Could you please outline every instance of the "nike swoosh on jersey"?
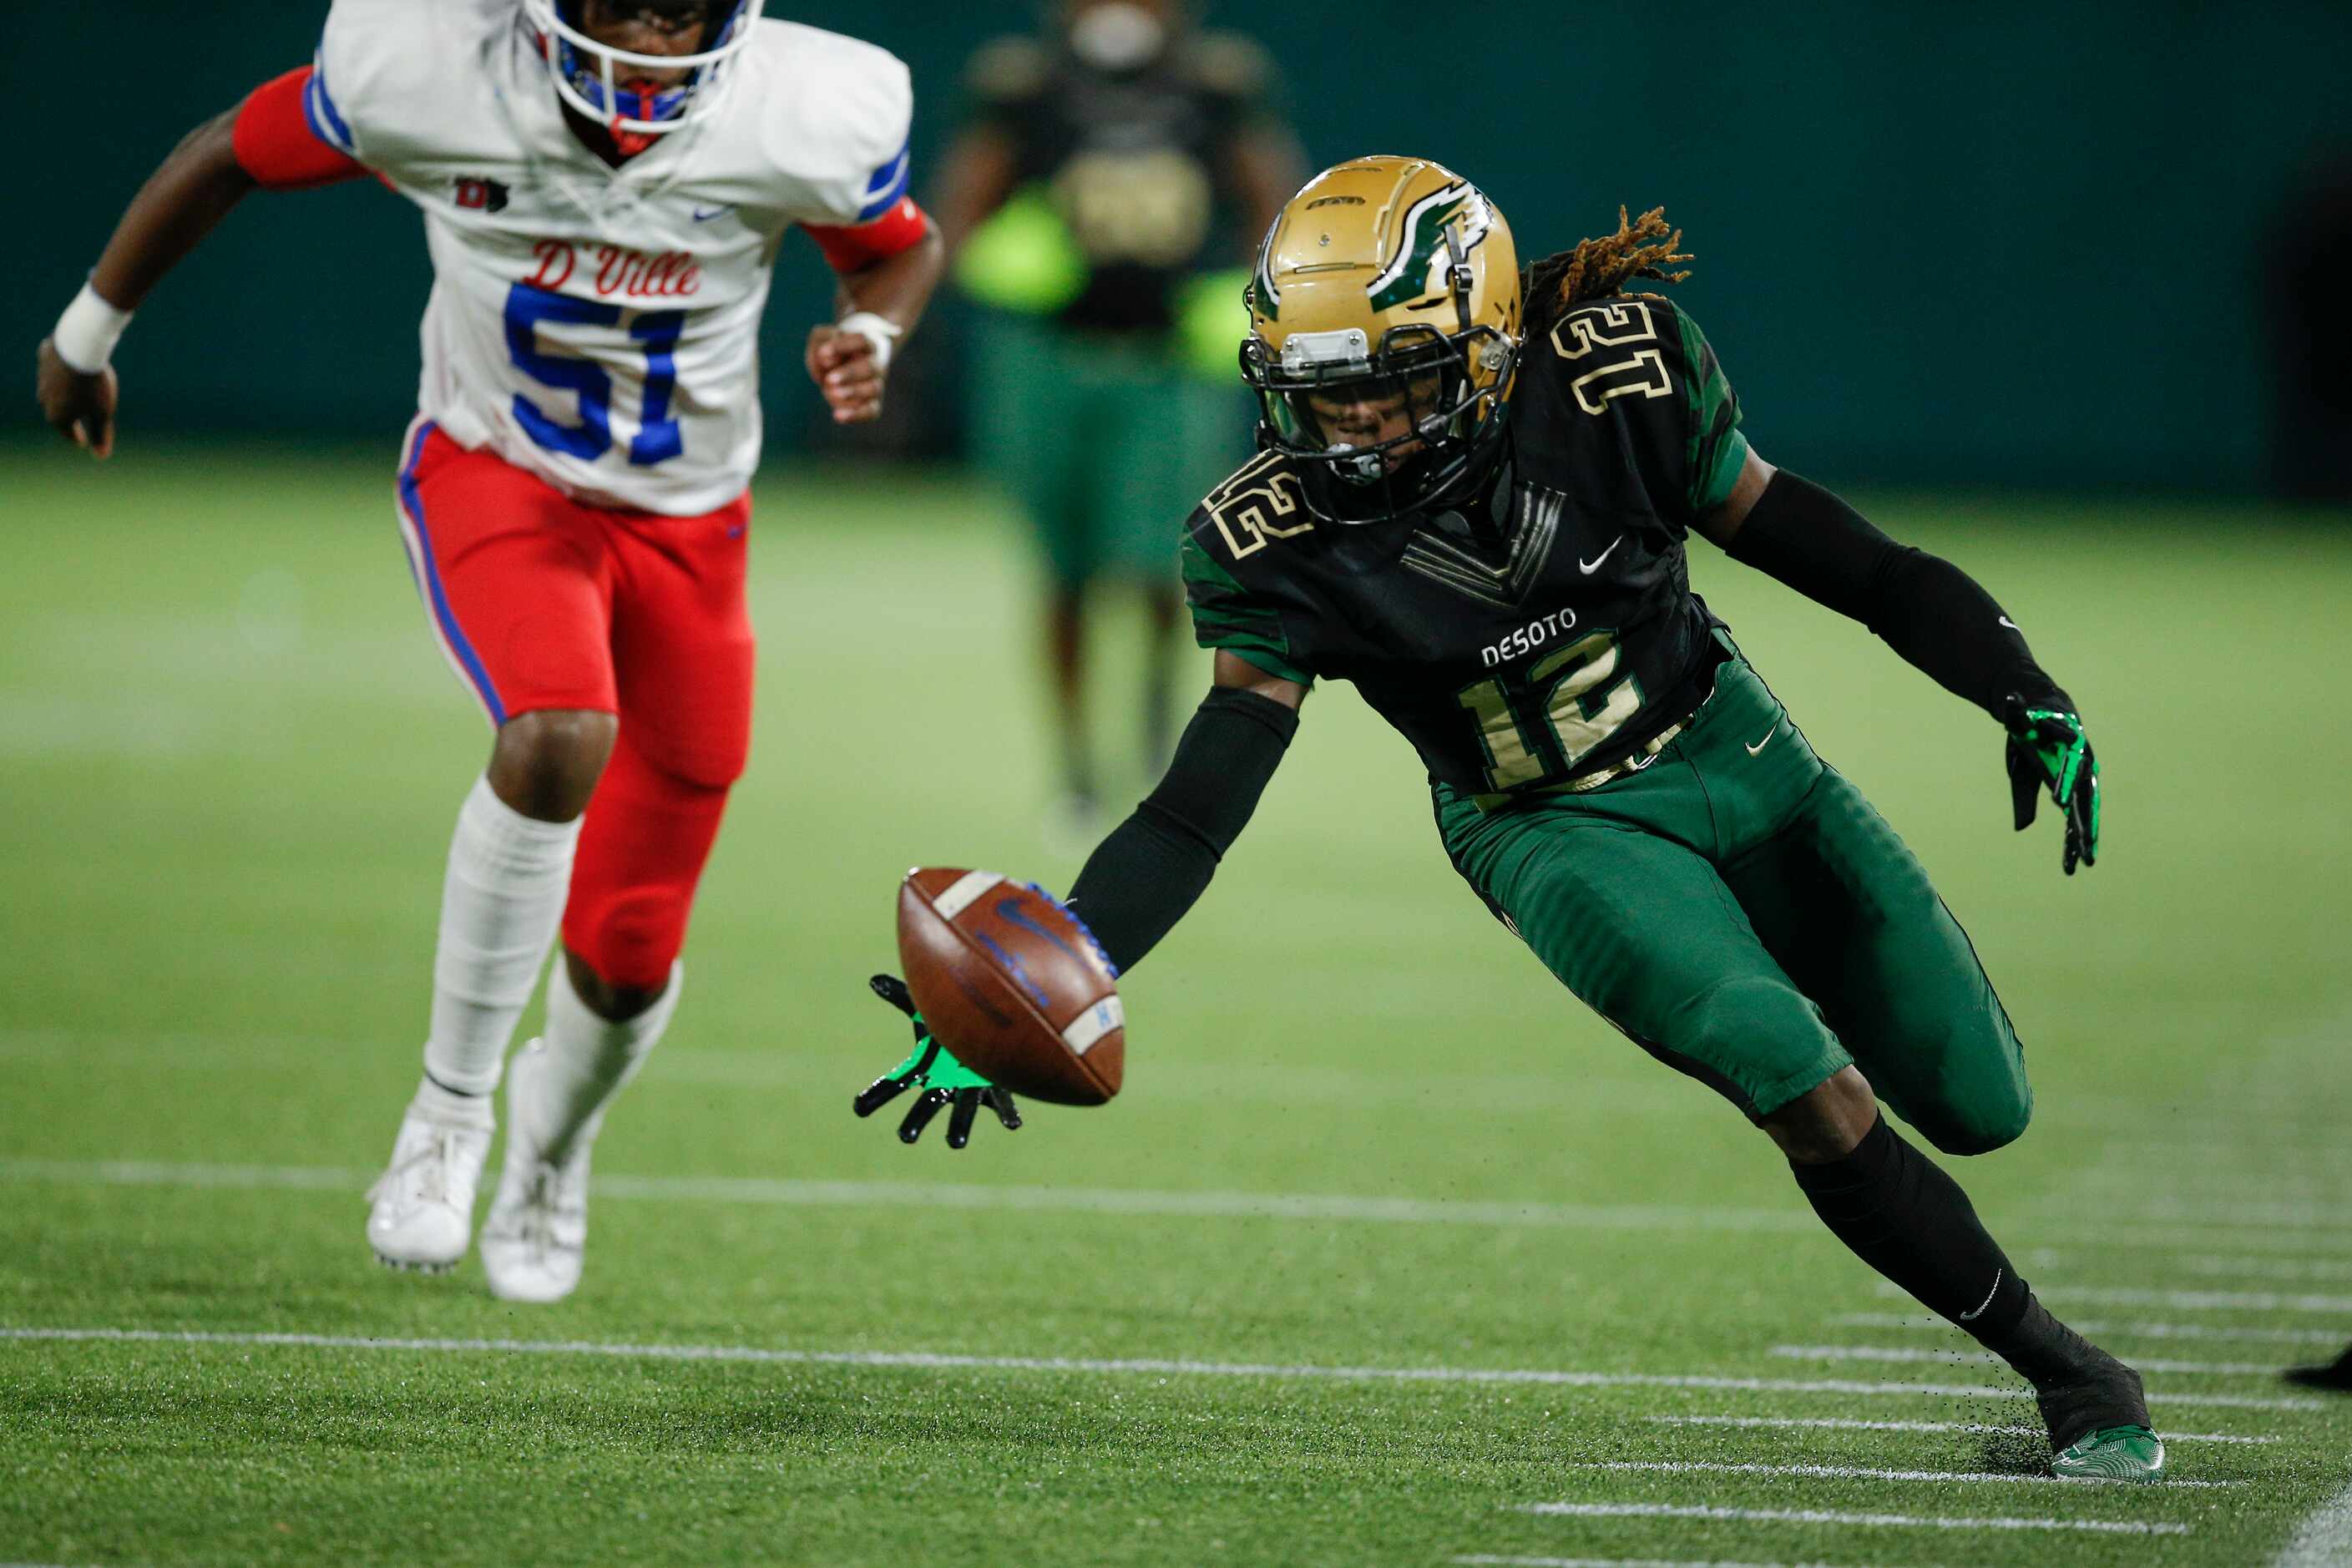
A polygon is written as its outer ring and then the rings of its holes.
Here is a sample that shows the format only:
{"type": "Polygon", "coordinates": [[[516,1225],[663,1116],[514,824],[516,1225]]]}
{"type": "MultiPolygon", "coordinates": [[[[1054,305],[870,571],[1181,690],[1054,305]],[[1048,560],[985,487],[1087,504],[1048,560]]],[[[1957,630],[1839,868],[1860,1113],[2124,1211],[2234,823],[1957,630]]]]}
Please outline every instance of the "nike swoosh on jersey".
{"type": "Polygon", "coordinates": [[[1997,616],[2000,626],[2013,630],[2022,630],[2015,623],[2004,615],[1997,616]]]}
{"type": "Polygon", "coordinates": [[[1777,733],[1778,728],[1777,722],[1773,729],[1760,741],[1745,748],[1752,758],[1759,753],[1777,733]]]}
{"type": "Polygon", "coordinates": [[[1598,570],[1622,541],[1624,536],[1621,533],[1599,556],[1588,563],[1580,556],[1578,564],[1582,574],[1591,575],[1598,570]]]}
{"type": "Polygon", "coordinates": [[[733,209],[723,205],[709,210],[696,208],[691,215],[693,222],[699,223],[710,221],[726,215],[733,209]]]}

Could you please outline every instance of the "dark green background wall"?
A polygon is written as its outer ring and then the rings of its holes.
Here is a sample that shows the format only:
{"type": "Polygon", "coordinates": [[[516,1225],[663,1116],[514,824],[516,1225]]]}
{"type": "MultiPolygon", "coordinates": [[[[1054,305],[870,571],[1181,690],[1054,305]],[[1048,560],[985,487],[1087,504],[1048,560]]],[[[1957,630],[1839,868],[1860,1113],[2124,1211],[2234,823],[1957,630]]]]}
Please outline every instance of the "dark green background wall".
{"type": "MultiPolygon", "coordinates": [[[[2250,488],[2262,479],[2266,412],[2261,253],[2299,172],[2329,139],[2352,135],[2352,4],[1916,6],[1842,0],[1782,8],[1683,0],[1643,5],[1292,0],[1270,8],[1212,5],[1213,20],[1248,26],[1281,59],[1310,157],[1323,163],[1364,151],[1426,152],[1472,175],[1505,206],[1527,250],[1550,249],[1613,220],[1616,204],[1664,205],[1699,259],[1683,296],[1717,342],[1765,453],[1834,479],[2250,488]]],[[[150,305],[122,353],[128,427],[375,434],[390,444],[412,405],[415,319],[428,282],[415,216],[373,187],[255,199],[150,305]]],[[[37,153],[20,148],[6,334],[28,351],[79,282],[126,195],[182,131],[268,74],[308,58],[324,4],[255,6],[120,0],[45,9],[37,36],[45,58],[86,61],[84,70],[19,72],[19,126],[44,127],[37,153]]],[[[960,62],[984,37],[1030,25],[1033,5],[951,0],[771,0],[776,12],[880,40],[915,68],[918,156],[936,150],[952,125],[960,62]]],[[[804,247],[787,259],[772,315],[769,381],[780,447],[818,442],[797,377],[797,339],[828,287],[804,247]]],[[[20,391],[0,420],[30,424],[33,407],[20,391]]]]}

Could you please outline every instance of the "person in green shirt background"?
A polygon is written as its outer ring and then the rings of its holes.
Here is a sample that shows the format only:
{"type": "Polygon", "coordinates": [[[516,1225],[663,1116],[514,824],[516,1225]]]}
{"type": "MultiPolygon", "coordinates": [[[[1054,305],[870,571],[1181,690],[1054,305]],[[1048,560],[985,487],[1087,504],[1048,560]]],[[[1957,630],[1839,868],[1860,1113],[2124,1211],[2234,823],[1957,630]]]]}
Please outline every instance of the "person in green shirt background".
{"type": "Polygon", "coordinates": [[[970,403],[977,454],[1035,524],[1048,574],[1046,637],[1066,793],[1055,826],[1079,838],[1096,827],[1099,786],[1086,716],[1085,598],[1097,582],[1124,579],[1145,594],[1151,633],[1140,719],[1146,769],[1157,769],[1172,740],[1170,689],[1183,599],[1175,551],[1183,518],[1249,450],[1253,417],[1237,390],[1237,348],[1249,325],[1243,295],[1254,243],[1307,174],[1296,138],[1276,110],[1272,65],[1248,39],[1200,27],[1182,0],[1057,0],[1038,36],[1001,39],[981,49],[968,68],[969,118],[950,153],[933,213],[956,255],[955,278],[982,307],[971,346],[970,403]]]}

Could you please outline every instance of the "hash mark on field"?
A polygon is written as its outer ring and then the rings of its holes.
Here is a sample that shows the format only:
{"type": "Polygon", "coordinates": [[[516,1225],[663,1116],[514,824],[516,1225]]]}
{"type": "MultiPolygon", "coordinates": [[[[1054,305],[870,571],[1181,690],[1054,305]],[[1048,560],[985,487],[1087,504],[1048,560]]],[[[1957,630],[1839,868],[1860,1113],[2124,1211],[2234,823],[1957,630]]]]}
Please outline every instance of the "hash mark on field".
{"type": "MultiPolygon", "coordinates": [[[[2046,1300],[2087,1302],[2101,1305],[2151,1306],[2185,1310],[2297,1311],[2317,1313],[2352,1314],[2352,1296],[2251,1291],[2204,1291],[2126,1288],[2061,1286],[2034,1291],[2046,1300]]],[[[1907,1293],[1893,1284],[1882,1282],[1875,1290],[1880,1297],[1907,1299],[1907,1293]]]]}
{"type": "Polygon", "coordinates": [[[2165,1488],[2233,1489],[2247,1484],[2240,1480],[2164,1479],[2150,1483],[2117,1478],[2072,1478],[2024,1473],[1901,1469],[1813,1464],[1771,1464],[1757,1462],[1662,1461],[1575,1462],[1563,1468],[1607,1471],[1675,1474],[1754,1475],[1806,1479],[1848,1479],[1933,1483],[2013,1484],[2052,1486],[2147,1485],[2165,1488]]]}
{"type": "MultiPolygon", "coordinates": [[[[226,1345],[454,1353],[500,1353],[681,1361],[950,1370],[1003,1370],[1374,1382],[1514,1384],[1599,1388],[1649,1387],[1740,1392],[2031,1399],[2028,1388],[1829,1379],[1786,1379],[1533,1369],[1497,1369],[1224,1363],[1173,1359],[997,1356],[925,1352],[834,1352],[742,1346],[495,1339],[377,1338],[313,1333],[0,1326],[0,1341],[226,1345]]],[[[2150,1395],[2150,1404],[2308,1412],[2326,1408],[2323,1401],[2294,1396],[2150,1395]]]]}
{"type": "Polygon", "coordinates": [[[2328,1568],[2352,1560],[2352,1486],[2336,1493],[2304,1521],[2294,1536],[2274,1560],[2273,1568],[2328,1568]]]}
{"type": "Polygon", "coordinates": [[[2177,1523],[1993,1517],[1919,1516],[1814,1510],[1788,1510],[1648,1503],[1554,1503],[1520,1505],[1520,1510],[1548,1516],[1695,1519],[1961,1530],[2086,1531],[2101,1533],[2187,1535],[2191,1527],[2177,1523]]]}
{"type": "MultiPolygon", "coordinates": [[[[2279,1328],[2085,1319],[2070,1321],[2068,1325],[2083,1334],[2110,1334],[2155,1339],[2215,1340],[2261,1343],[2330,1346],[2340,1345],[2346,1337],[2343,1330],[2279,1328]]],[[[1827,1321],[1834,1326],[1945,1332],[1953,1327],[1940,1318],[1925,1318],[1896,1313],[1840,1313],[1827,1321]]]]}
{"type": "MultiPolygon", "coordinates": [[[[1990,1352],[1930,1349],[1864,1346],[1774,1345],[1768,1353],[1779,1358],[1820,1361],[1857,1361],[1888,1363],[1926,1363],[1954,1365],[2006,1365],[2000,1357],[1990,1352]]],[[[2131,1364],[2137,1371],[2184,1374],[2232,1375],[2270,1375],[2280,1370],[2273,1363],[2212,1363],[2156,1359],[2135,1359],[2131,1364]]]]}
{"type": "MultiPolygon", "coordinates": [[[[1645,1418],[1654,1424],[1751,1429],[1819,1429],[1917,1433],[2043,1436],[2045,1429],[2039,1426],[1927,1421],[1874,1420],[1840,1418],[1712,1415],[1654,1415],[1645,1418]]],[[[2207,1442],[2239,1445],[2275,1445],[2283,1440],[2277,1436],[2175,1432],[2168,1430],[2161,1435],[2165,1442],[2207,1442]]]]}
{"type": "Polygon", "coordinates": [[[2189,1198],[2166,1198],[2147,1202],[2122,1215],[2126,1220],[2158,1221],[2181,1221],[2192,1224],[2256,1226],[2283,1229],[2341,1229],[2344,1213],[2336,1205],[2305,1202],[2231,1202],[2212,1203],[2189,1198]]]}

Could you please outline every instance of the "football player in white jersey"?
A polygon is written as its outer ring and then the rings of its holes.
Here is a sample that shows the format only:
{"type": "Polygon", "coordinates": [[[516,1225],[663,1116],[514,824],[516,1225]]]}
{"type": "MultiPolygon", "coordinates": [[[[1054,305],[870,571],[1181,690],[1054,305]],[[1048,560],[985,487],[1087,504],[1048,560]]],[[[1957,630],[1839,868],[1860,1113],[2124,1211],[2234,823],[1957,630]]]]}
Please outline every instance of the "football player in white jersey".
{"type": "Polygon", "coordinates": [[[436,279],[424,322],[420,414],[402,449],[397,507],[412,568],[436,640],[496,729],[490,761],[460,810],[445,883],[423,1079],[401,1122],[388,1170],[372,1191],[368,1240],[388,1265],[443,1271],[465,1254],[508,1042],[561,928],[545,1037],[518,1055],[509,1079],[507,1161],[481,1234],[490,1287],[508,1300],[555,1300],[577,1285],[584,1249],[589,1151],[608,1102],[657,1041],[679,999],[679,953],[694,890],[748,745],[753,646],[743,597],[749,483],[761,450],[757,332],[777,251],[794,226],[812,233],[840,277],[836,319],[810,332],[805,363],[840,423],[877,415],[894,345],[917,321],[941,270],[941,245],[907,192],[911,89],[905,66],[873,45],[761,16],[762,0],[334,0],[314,65],[279,78],[188,136],[143,187],[40,355],[38,393],[50,424],[101,458],[114,444],[116,341],[150,289],[245,194],[372,175],[422,209],[436,279]]]}

